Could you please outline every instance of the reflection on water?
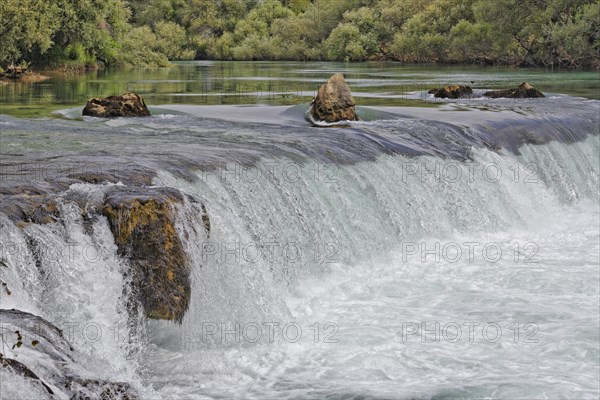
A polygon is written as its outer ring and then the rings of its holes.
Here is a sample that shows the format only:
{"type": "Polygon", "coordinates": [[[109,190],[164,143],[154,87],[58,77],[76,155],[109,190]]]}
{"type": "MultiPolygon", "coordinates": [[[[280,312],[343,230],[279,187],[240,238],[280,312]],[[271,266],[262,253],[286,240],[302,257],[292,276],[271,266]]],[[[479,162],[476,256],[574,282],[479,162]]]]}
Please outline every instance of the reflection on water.
{"type": "Polygon", "coordinates": [[[21,116],[45,116],[50,110],[80,105],[88,98],[118,94],[128,91],[134,91],[143,95],[149,104],[193,104],[197,105],[252,104],[288,105],[304,102],[311,98],[318,86],[334,72],[344,73],[360,105],[414,105],[421,102],[420,96],[413,95],[447,83],[470,84],[480,89],[510,87],[527,80],[544,92],[562,93],[590,98],[600,99],[600,78],[596,72],[552,72],[541,69],[486,68],[470,66],[421,66],[374,62],[364,63],[234,62],[195,61],[176,63],[173,67],[144,70],[105,70],[70,76],[55,75],[50,81],[34,84],[15,84],[0,86],[0,112],[21,116]]]}

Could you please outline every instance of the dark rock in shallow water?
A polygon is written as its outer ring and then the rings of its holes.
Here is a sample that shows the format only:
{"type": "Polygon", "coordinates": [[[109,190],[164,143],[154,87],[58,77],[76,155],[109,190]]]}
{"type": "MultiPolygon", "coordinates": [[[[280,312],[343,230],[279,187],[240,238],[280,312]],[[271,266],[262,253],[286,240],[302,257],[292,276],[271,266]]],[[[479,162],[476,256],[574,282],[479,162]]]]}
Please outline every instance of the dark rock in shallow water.
{"type": "Polygon", "coordinates": [[[135,400],[139,398],[133,391],[129,384],[118,382],[110,382],[98,380],[86,379],[71,379],[65,384],[65,388],[72,394],[69,400],[90,400],[94,399],[103,400],[135,400]]]}
{"type": "Polygon", "coordinates": [[[350,89],[341,73],[336,73],[324,84],[320,87],[316,96],[312,101],[310,111],[311,115],[315,121],[322,121],[332,123],[343,121],[354,121],[359,120],[355,110],[355,102],[350,89]]]}
{"type": "Polygon", "coordinates": [[[183,197],[178,190],[167,188],[129,188],[116,186],[107,192],[102,212],[108,219],[119,253],[130,260],[134,296],[139,297],[148,318],[181,321],[189,305],[191,289],[190,282],[190,267],[181,241],[175,228],[175,205],[183,202],[183,197]]]}
{"type": "Polygon", "coordinates": [[[516,88],[494,91],[489,91],[483,94],[484,96],[494,98],[541,98],[545,97],[543,93],[539,91],[526,82],[524,82],[516,88]]]}
{"type": "Polygon", "coordinates": [[[151,115],[142,97],[133,93],[126,93],[121,96],[110,96],[106,98],[95,98],[88,101],[82,113],[85,116],[89,116],[106,118],[121,117],[136,117],[149,116],[151,115]]]}
{"type": "Polygon", "coordinates": [[[472,88],[470,86],[452,85],[447,85],[440,89],[432,89],[427,93],[432,94],[437,98],[445,98],[456,99],[468,96],[473,94],[472,88]]]}

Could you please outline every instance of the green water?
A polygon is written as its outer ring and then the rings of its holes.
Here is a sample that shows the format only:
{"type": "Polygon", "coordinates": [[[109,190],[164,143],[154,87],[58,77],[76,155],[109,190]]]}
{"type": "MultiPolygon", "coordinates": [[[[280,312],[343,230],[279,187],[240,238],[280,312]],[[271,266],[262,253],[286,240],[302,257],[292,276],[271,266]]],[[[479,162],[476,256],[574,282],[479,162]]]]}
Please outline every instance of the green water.
{"type": "Polygon", "coordinates": [[[93,71],[82,74],[67,76],[54,76],[51,80],[33,84],[12,84],[0,86],[0,113],[24,117],[50,116],[56,110],[84,105],[88,98],[120,94],[127,91],[134,91],[144,96],[148,105],[175,104],[216,105],[229,104],[249,104],[290,105],[309,101],[318,86],[334,72],[343,72],[359,105],[400,106],[416,105],[431,106],[436,104],[423,101],[425,94],[416,94],[447,83],[472,84],[475,89],[500,88],[513,87],[526,80],[545,93],[557,93],[600,99],[600,75],[598,71],[552,71],[540,69],[525,69],[459,66],[405,65],[393,63],[267,62],[224,62],[198,61],[176,63],[173,67],[156,69],[110,70],[93,71]]]}

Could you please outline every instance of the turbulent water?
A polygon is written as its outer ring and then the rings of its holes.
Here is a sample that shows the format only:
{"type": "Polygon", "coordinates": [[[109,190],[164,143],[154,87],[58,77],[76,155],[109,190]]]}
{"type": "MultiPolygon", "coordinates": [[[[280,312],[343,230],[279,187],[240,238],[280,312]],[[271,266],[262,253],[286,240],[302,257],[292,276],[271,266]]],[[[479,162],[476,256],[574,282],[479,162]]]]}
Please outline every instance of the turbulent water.
{"type": "MultiPolygon", "coordinates": [[[[305,106],[255,107],[162,106],[152,109],[155,116],[146,120],[79,119],[78,110],[62,109],[60,118],[27,120],[0,115],[3,185],[7,189],[29,185],[58,187],[63,177],[82,170],[122,170],[124,186],[139,171],[153,171],[153,185],[177,188],[204,203],[210,216],[210,236],[192,204],[185,202],[178,215],[177,228],[192,266],[192,299],[181,325],[163,321],[130,321],[123,298],[125,260],[119,256],[106,218],[100,217],[87,227],[71,194],[97,204],[114,183],[72,184],[59,194],[60,220],[54,224],[18,226],[2,214],[0,277],[12,294],[0,293],[0,308],[23,310],[42,317],[61,328],[77,353],[65,366],[91,378],[128,383],[143,399],[363,399],[598,398],[599,392],[600,180],[600,102],[558,95],[546,99],[452,102],[438,109],[379,107],[358,109],[364,120],[343,128],[314,129],[301,119],[305,106]]],[[[1,374],[1,399],[48,397],[18,375],[1,374]]],[[[43,371],[53,367],[26,347],[16,358],[43,371]]]]}

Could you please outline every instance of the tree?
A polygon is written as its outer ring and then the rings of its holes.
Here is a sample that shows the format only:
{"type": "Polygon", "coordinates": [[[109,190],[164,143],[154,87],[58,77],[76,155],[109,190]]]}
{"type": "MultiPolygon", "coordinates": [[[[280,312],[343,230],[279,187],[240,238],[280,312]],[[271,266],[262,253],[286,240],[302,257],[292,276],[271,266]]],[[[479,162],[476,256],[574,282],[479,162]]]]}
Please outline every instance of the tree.
{"type": "Polygon", "coordinates": [[[31,54],[44,54],[54,44],[52,37],[60,25],[57,17],[58,11],[56,6],[42,0],[3,0],[1,7],[0,37],[3,43],[0,47],[0,63],[14,63],[22,59],[31,61],[31,54]]]}

